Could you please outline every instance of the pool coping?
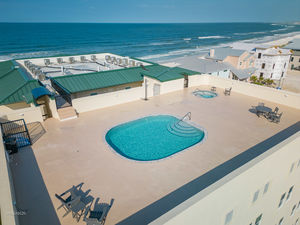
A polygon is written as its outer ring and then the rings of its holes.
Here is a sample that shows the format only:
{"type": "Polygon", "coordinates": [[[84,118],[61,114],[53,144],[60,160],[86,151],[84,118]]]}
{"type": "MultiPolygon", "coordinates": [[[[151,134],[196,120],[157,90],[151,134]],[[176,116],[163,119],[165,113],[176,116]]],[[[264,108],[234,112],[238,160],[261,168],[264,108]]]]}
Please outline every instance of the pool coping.
{"type": "Polygon", "coordinates": [[[129,158],[126,157],[120,154],[114,149],[110,146],[106,140],[106,133],[114,127],[123,124],[133,121],[145,118],[151,116],[157,116],[161,115],[168,116],[172,116],[180,120],[181,117],[182,119],[182,116],[180,116],[172,114],[148,114],[148,115],[122,122],[112,126],[112,127],[105,129],[105,130],[102,136],[102,140],[108,148],[111,151],[116,155],[121,158],[131,161],[137,162],[140,163],[153,163],[169,159],[170,158],[174,157],[197,145],[197,144],[201,145],[202,144],[207,140],[208,134],[207,130],[203,127],[193,122],[189,121],[183,121],[191,125],[196,127],[196,128],[200,129],[204,132],[204,136],[202,140],[199,142],[190,146],[171,155],[164,158],[146,161],[141,160],[137,160],[129,158]]]}

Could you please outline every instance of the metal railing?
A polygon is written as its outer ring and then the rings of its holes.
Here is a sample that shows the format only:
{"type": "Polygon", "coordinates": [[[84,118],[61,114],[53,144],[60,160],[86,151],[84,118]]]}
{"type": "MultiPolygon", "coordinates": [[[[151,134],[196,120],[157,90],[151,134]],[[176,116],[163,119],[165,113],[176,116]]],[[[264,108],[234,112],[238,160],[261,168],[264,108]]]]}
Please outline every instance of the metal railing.
{"type": "Polygon", "coordinates": [[[4,141],[7,141],[11,139],[16,139],[17,146],[20,148],[21,147],[27,146],[32,144],[28,129],[24,120],[25,119],[20,119],[18,120],[10,121],[2,123],[0,123],[1,127],[1,129],[4,141]]]}
{"type": "Polygon", "coordinates": [[[191,120],[191,112],[189,112],[185,114],[178,122],[179,124],[179,122],[184,120],[186,117],[190,120],[191,120]]]}

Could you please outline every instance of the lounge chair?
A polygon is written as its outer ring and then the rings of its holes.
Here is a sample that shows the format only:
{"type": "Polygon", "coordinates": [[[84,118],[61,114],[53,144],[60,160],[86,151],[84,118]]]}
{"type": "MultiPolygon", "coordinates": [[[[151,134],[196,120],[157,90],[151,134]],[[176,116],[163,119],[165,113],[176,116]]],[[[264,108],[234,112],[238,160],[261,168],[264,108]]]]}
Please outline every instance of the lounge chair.
{"type": "Polygon", "coordinates": [[[230,95],[231,93],[231,91],[232,87],[228,88],[225,88],[224,93],[226,95],[230,95]]]}
{"type": "Polygon", "coordinates": [[[83,220],[84,221],[85,221],[87,225],[102,225],[104,224],[108,213],[114,201],[114,199],[111,199],[110,205],[106,204],[103,204],[101,209],[97,209],[97,201],[96,201],[94,206],[94,210],[91,210],[91,205],[89,206],[85,212],[85,214],[83,220]]]}

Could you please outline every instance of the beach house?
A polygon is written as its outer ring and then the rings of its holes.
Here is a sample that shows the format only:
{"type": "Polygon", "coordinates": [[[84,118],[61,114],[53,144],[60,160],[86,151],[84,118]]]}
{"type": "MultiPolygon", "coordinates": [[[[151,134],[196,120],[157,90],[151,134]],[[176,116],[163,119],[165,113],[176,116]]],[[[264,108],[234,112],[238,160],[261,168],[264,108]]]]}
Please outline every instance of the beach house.
{"type": "Polygon", "coordinates": [[[255,60],[256,76],[266,78],[272,79],[278,82],[280,82],[284,77],[285,79],[291,54],[290,50],[286,49],[282,49],[277,47],[258,47],[254,49],[255,60]]]}
{"type": "Polygon", "coordinates": [[[205,58],[228,63],[237,69],[245,69],[250,68],[254,66],[254,58],[255,60],[253,53],[245,50],[235,49],[231,47],[222,47],[224,48],[220,48],[210,49],[210,51],[205,57],[205,58]]]}
{"type": "Polygon", "coordinates": [[[300,70],[300,39],[294,39],[287,45],[282,48],[287,49],[293,50],[290,52],[292,53],[290,59],[288,68],[292,70],[300,70]]]}

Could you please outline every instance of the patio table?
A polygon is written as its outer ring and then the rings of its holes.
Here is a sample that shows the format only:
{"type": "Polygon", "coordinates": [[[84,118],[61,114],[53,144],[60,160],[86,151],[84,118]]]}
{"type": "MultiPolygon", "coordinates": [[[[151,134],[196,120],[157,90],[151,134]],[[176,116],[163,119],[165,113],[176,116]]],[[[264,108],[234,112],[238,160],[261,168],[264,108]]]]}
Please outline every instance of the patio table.
{"type": "Polygon", "coordinates": [[[261,114],[265,116],[271,112],[272,112],[272,109],[268,107],[260,105],[261,106],[256,106],[256,112],[257,116],[260,116],[261,114]]]}

